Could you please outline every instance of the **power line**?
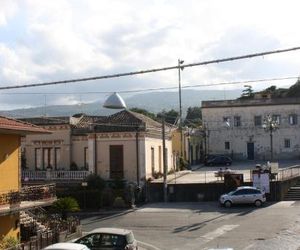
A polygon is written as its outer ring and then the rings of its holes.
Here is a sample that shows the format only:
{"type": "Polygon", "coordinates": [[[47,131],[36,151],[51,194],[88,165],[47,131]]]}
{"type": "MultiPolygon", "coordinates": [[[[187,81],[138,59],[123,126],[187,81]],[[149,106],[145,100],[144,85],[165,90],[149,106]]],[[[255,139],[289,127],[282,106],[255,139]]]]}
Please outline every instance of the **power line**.
{"type": "MultiPolygon", "coordinates": [[[[233,85],[251,83],[259,82],[274,81],[281,81],[286,80],[297,79],[300,77],[296,76],[289,76],[291,77],[269,78],[262,79],[246,80],[241,81],[223,82],[215,83],[201,84],[189,85],[185,85],[181,87],[183,89],[192,88],[209,87],[225,85],[233,85]]],[[[68,95],[100,94],[108,94],[113,92],[115,91],[109,91],[111,92],[105,91],[89,91],[87,92],[52,92],[48,93],[40,92],[33,92],[11,93],[7,92],[1,93],[0,91],[0,95],[53,95],[63,95],[70,94],[68,95]]],[[[173,87],[169,87],[153,88],[144,89],[126,90],[116,91],[119,93],[132,93],[147,92],[156,91],[167,90],[178,89],[178,85],[173,87]]]]}
{"type": "Polygon", "coordinates": [[[162,71],[171,70],[180,68],[184,68],[205,65],[219,63],[238,60],[257,57],[262,56],[281,53],[293,51],[300,49],[300,47],[294,47],[292,48],[269,51],[258,53],[250,54],[239,56],[220,59],[206,61],[195,63],[179,65],[174,66],[166,67],[151,69],[137,71],[122,73],[106,75],[90,77],[65,80],[48,82],[23,85],[8,86],[0,87],[0,90],[15,89],[21,88],[38,87],[45,86],[62,84],[80,82],[98,80],[128,76],[157,72],[162,71]]]}

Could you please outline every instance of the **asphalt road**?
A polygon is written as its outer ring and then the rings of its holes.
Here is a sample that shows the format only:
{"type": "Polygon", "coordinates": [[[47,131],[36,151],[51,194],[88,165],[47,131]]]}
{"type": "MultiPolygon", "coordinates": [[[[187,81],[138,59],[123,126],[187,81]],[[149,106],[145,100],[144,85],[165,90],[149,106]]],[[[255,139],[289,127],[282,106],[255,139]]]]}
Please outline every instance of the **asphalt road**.
{"type": "MultiPolygon", "coordinates": [[[[133,230],[137,240],[155,246],[159,249],[210,249],[230,247],[234,249],[273,249],[271,250],[281,249],[285,250],[292,249],[298,249],[300,246],[300,202],[288,202],[270,203],[261,208],[257,208],[250,206],[235,207],[228,209],[220,207],[216,202],[203,202],[201,203],[159,203],[146,205],[132,212],[116,215],[106,217],[94,215],[82,220],[83,231],[88,231],[98,227],[112,227],[127,228],[133,230]]],[[[155,249],[150,247],[147,249],[155,249]]]]}

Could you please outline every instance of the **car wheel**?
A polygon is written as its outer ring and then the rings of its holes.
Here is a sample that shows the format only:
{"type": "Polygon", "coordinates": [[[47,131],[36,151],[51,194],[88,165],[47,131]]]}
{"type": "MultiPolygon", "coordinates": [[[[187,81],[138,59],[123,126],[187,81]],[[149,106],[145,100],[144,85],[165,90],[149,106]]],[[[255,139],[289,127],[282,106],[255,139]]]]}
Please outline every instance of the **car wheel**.
{"type": "Polygon", "coordinates": [[[258,207],[262,206],[262,201],[260,200],[256,200],[254,204],[255,204],[256,207],[258,207]]]}
{"type": "Polygon", "coordinates": [[[224,206],[227,208],[230,208],[232,205],[231,201],[228,200],[224,202],[224,206]]]}

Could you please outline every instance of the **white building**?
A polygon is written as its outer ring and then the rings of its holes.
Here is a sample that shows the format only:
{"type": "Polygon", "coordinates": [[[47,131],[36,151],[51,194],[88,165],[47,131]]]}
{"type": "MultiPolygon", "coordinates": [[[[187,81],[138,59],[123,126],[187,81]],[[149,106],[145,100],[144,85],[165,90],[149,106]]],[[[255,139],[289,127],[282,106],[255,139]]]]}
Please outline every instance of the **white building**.
{"type": "MultiPolygon", "coordinates": [[[[87,170],[91,173],[99,174],[103,179],[124,179],[130,181],[144,180],[152,176],[156,172],[163,172],[163,142],[162,137],[161,124],[141,114],[125,110],[107,117],[88,116],[80,114],[72,117],[52,117],[34,118],[22,119],[48,129],[53,134],[45,135],[29,135],[24,138],[22,142],[23,154],[26,159],[26,166],[28,170],[41,171],[48,169],[54,171],[87,170]]],[[[167,172],[173,167],[171,132],[169,127],[166,131],[166,154],[167,172]]]]}
{"type": "Polygon", "coordinates": [[[243,99],[220,101],[202,101],[202,116],[205,127],[205,148],[208,154],[225,154],[230,156],[234,159],[247,159],[251,160],[256,159],[267,160],[271,160],[271,148],[273,152],[273,159],[300,159],[300,127],[299,123],[300,107],[300,98],[280,98],[276,99],[266,98],[243,99]],[[264,120],[269,114],[278,124],[278,129],[272,131],[272,135],[273,143],[271,143],[271,131],[263,128],[264,120]]]}

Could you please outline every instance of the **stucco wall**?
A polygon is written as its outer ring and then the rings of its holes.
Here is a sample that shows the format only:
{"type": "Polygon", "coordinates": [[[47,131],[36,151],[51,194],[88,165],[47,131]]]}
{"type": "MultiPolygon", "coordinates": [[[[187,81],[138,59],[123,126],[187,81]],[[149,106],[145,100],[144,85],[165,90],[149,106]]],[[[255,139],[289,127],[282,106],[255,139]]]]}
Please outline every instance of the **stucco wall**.
{"type": "Polygon", "coordinates": [[[300,105],[273,105],[271,106],[258,106],[236,107],[228,107],[202,108],[202,116],[206,126],[209,136],[207,139],[209,149],[209,153],[218,154],[226,154],[231,155],[236,159],[247,159],[247,142],[254,142],[254,155],[255,159],[262,159],[266,160],[270,159],[270,133],[265,131],[262,127],[254,127],[254,116],[278,115],[281,115],[281,123],[278,130],[273,133],[273,159],[300,159],[300,137],[299,133],[300,123],[299,111],[300,105]],[[296,114],[298,118],[298,124],[294,125],[290,125],[288,120],[289,114],[296,114]],[[233,126],[233,122],[234,116],[241,116],[241,126],[237,127],[233,126]],[[230,117],[230,128],[223,121],[223,117],[230,117]],[[290,148],[285,148],[284,143],[285,138],[290,140],[290,148]],[[230,141],[230,150],[225,150],[225,141],[230,141]]]}
{"type": "MultiPolygon", "coordinates": [[[[146,176],[147,178],[151,176],[152,176],[152,171],[151,148],[153,148],[154,152],[154,171],[163,173],[163,148],[162,141],[161,139],[151,138],[146,138],[145,143],[145,153],[146,151],[145,158],[146,163],[145,161],[146,176]],[[159,154],[159,150],[161,151],[159,154]],[[161,153],[161,158],[160,156],[161,153]]],[[[167,156],[167,171],[172,170],[170,169],[174,168],[173,164],[172,145],[172,141],[170,140],[166,140],[167,156]]]]}
{"type": "Polygon", "coordinates": [[[35,148],[41,148],[41,158],[42,156],[43,148],[52,148],[52,157],[54,158],[54,148],[60,148],[60,159],[58,162],[58,168],[68,170],[70,166],[71,160],[70,162],[71,152],[71,135],[70,137],[71,129],[67,126],[53,126],[49,127],[44,127],[52,132],[52,134],[27,135],[21,146],[26,148],[25,154],[26,156],[26,165],[28,169],[35,170],[35,148]]]}
{"type": "MultiPolygon", "coordinates": [[[[110,179],[110,145],[122,145],[123,147],[124,178],[130,181],[136,181],[136,148],[135,133],[126,133],[128,138],[124,138],[124,133],[108,133],[106,134],[97,134],[97,143],[96,147],[97,163],[97,172],[102,178],[106,179],[110,179]]],[[[143,141],[143,138],[139,138],[140,150],[141,153],[141,141],[143,141]]],[[[140,164],[141,162],[141,156],[140,158],[140,164]]]]}
{"type": "Polygon", "coordinates": [[[19,158],[20,148],[19,150],[20,142],[20,136],[16,135],[6,135],[0,134],[0,188],[0,192],[3,192],[13,190],[19,190],[20,186],[19,175],[19,158]]]}
{"type": "Polygon", "coordinates": [[[20,235],[20,229],[18,225],[19,219],[19,213],[14,213],[16,214],[13,214],[5,216],[1,216],[0,219],[0,237],[11,236],[15,238],[19,239],[20,235]]]}
{"type": "MultiPolygon", "coordinates": [[[[76,164],[80,170],[81,169],[83,168],[85,164],[84,159],[85,161],[85,155],[84,157],[85,152],[85,148],[89,147],[88,146],[88,137],[86,136],[72,136],[72,162],[76,163],[76,164]]],[[[88,161],[88,155],[86,160],[88,161]]]]}

